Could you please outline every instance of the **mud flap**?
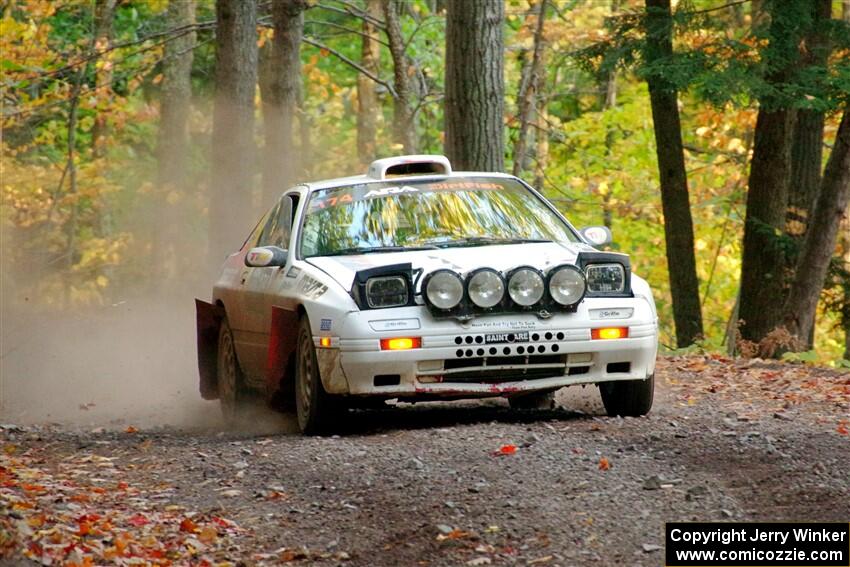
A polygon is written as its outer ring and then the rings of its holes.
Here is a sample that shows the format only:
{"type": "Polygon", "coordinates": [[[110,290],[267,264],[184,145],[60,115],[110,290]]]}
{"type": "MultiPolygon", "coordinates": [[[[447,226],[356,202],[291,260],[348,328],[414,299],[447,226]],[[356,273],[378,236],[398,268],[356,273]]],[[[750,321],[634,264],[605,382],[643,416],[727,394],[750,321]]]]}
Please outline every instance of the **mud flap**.
{"type": "Polygon", "coordinates": [[[217,353],[219,329],[222,318],[221,308],[196,298],[197,351],[200,382],[200,392],[203,399],[211,400],[218,399],[217,374],[217,353]]]}
{"type": "Polygon", "coordinates": [[[267,384],[266,392],[270,400],[279,392],[285,391],[289,385],[287,381],[292,380],[292,376],[287,376],[288,362],[296,350],[298,327],[298,311],[277,306],[273,306],[272,311],[270,335],[268,351],[266,380],[267,384]]]}

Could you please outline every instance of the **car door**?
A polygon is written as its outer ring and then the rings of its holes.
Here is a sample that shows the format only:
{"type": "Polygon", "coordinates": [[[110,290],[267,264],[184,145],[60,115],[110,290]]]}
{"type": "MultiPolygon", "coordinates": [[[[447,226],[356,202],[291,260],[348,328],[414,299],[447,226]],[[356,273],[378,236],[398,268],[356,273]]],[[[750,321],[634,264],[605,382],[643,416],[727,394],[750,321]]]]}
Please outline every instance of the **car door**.
{"type": "Polygon", "coordinates": [[[241,363],[250,356],[251,352],[250,334],[247,330],[248,326],[248,312],[246,308],[246,292],[251,273],[253,269],[245,265],[244,260],[248,251],[256,245],[268,221],[270,212],[266,212],[259,221],[241,247],[240,252],[229,257],[225,264],[221,278],[214,287],[214,295],[217,300],[222,300],[226,308],[228,321],[231,328],[238,357],[241,363]]]}
{"type": "Polygon", "coordinates": [[[277,306],[287,307],[287,296],[291,296],[296,278],[292,276],[298,271],[291,267],[295,256],[295,250],[289,248],[295,245],[296,239],[293,227],[297,227],[296,219],[301,198],[301,189],[296,188],[287,192],[282,198],[277,227],[276,238],[274,245],[288,250],[289,254],[287,264],[284,268],[276,269],[271,276],[264,291],[263,299],[265,311],[265,328],[268,332],[271,327],[271,319],[272,307],[277,306]]]}
{"type": "MultiPolygon", "coordinates": [[[[248,380],[255,385],[262,384],[267,357],[268,328],[263,297],[269,281],[277,269],[272,267],[246,267],[241,276],[241,297],[240,362],[248,380]]],[[[275,233],[281,204],[280,200],[268,214],[262,232],[253,246],[260,247],[276,243],[275,233]]]]}

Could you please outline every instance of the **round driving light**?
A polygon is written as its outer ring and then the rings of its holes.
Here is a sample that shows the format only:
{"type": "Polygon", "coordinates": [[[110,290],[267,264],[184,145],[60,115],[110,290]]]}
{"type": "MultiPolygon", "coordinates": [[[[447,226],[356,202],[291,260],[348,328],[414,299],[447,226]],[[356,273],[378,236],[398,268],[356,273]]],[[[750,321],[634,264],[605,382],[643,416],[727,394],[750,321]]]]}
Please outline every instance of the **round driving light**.
{"type": "Polygon", "coordinates": [[[434,306],[440,309],[452,309],[460,303],[463,297],[463,284],[460,277],[454,272],[447,270],[441,270],[433,273],[426,283],[425,291],[428,301],[434,306]]]}
{"type": "Polygon", "coordinates": [[[519,268],[513,272],[509,279],[508,288],[508,292],[512,300],[520,306],[527,307],[534,305],[543,297],[545,285],[542,277],[538,272],[530,268],[519,268]]]}
{"type": "Polygon", "coordinates": [[[502,277],[495,271],[488,269],[484,269],[474,274],[469,280],[467,288],[470,300],[477,306],[481,308],[490,308],[500,303],[504,295],[505,286],[502,277]]]}
{"type": "Polygon", "coordinates": [[[553,300],[559,304],[565,306],[573,305],[580,301],[584,294],[586,286],[584,277],[580,271],[569,266],[563,266],[552,273],[549,280],[549,292],[553,300]]]}

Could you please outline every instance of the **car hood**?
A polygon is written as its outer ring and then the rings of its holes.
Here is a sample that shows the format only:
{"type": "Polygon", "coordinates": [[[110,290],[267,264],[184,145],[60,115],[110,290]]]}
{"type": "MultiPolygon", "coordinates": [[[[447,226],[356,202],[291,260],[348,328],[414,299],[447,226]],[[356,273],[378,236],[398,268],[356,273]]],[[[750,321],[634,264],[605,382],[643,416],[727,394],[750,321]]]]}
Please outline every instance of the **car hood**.
{"type": "Polygon", "coordinates": [[[426,274],[439,268],[449,268],[463,274],[481,267],[488,267],[501,271],[506,271],[518,266],[527,265],[543,270],[562,264],[575,264],[578,254],[583,251],[594,251],[595,249],[585,243],[556,243],[552,242],[503,245],[493,245],[427,250],[340,256],[313,257],[305,260],[330,275],[346,290],[351,289],[356,273],[361,270],[402,263],[411,263],[414,269],[422,268],[426,274]]]}

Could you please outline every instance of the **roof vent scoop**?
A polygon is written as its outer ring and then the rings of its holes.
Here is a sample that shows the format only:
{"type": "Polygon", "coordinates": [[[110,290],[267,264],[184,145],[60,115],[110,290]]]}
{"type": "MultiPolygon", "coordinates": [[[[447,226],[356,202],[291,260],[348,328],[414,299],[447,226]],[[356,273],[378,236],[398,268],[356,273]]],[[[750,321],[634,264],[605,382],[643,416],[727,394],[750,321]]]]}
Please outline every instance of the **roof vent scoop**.
{"type": "Polygon", "coordinates": [[[394,177],[422,175],[450,175],[452,171],[451,164],[445,156],[439,155],[407,155],[376,160],[370,164],[367,175],[371,178],[381,180],[394,177]]]}

